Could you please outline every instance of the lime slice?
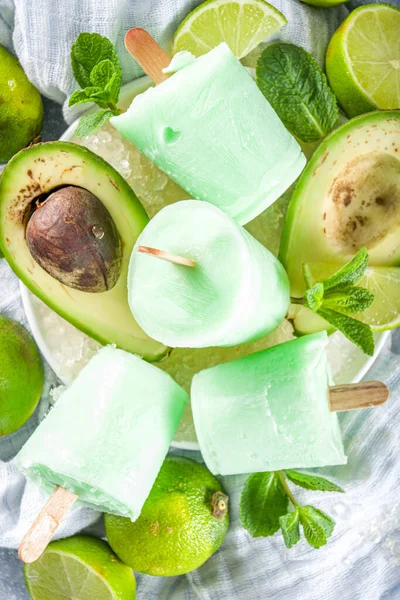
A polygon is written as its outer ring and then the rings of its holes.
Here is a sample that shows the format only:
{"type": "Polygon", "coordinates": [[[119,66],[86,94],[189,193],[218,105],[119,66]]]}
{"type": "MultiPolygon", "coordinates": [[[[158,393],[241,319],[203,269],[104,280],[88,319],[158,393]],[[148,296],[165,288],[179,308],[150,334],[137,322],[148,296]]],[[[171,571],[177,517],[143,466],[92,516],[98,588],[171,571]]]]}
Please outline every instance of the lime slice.
{"type": "Polygon", "coordinates": [[[311,5],[311,6],[328,8],[334,6],[347,2],[349,0],[300,0],[304,3],[311,5]]]}
{"type": "MultiPolygon", "coordinates": [[[[357,284],[357,286],[363,287],[371,291],[374,295],[375,299],[371,307],[354,317],[369,325],[374,332],[380,332],[393,329],[400,326],[400,267],[374,267],[372,266],[367,268],[363,277],[357,284]]],[[[310,263],[310,267],[314,281],[322,281],[328,278],[340,268],[340,265],[332,265],[317,263],[310,263]]]]}
{"type": "Polygon", "coordinates": [[[393,329],[400,326],[400,268],[392,267],[368,267],[364,276],[358,285],[366,288],[374,294],[375,298],[374,303],[365,311],[356,317],[370,325],[373,331],[379,332],[393,329]]]}
{"type": "Polygon", "coordinates": [[[68,539],[52,542],[38,560],[31,564],[25,565],[24,572],[27,588],[33,600],[134,600],[136,596],[136,587],[135,580],[132,570],[121,562],[112,551],[106,542],[98,539],[86,536],[77,536],[68,539]]]}
{"type": "Polygon", "coordinates": [[[237,57],[242,58],[250,52],[264,40],[271,35],[277,32],[287,21],[283,14],[263,0],[208,0],[199,6],[188,15],[178,28],[174,36],[173,53],[184,50],[190,51],[193,55],[198,56],[204,54],[222,42],[226,42],[237,57]]]}
{"type": "Polygon", "coordinates": [[[353,11],[334,34],[329,44],[326,59],[326,69],[330,85],[347,115],[351,117],[377,109],[395,109],[400,107],[400,46],[399,42],[400,22],[400,9],[388,4],[381,3],[362,6],[353,11]]]}

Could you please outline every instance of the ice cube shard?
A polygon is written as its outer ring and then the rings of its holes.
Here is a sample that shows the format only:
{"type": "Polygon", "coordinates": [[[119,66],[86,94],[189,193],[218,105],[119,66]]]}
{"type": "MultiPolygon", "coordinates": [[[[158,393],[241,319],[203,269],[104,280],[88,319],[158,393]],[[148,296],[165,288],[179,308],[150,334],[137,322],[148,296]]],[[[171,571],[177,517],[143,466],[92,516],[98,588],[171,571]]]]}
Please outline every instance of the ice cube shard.
{"type": "Polygon", "coordinates": [[[277,259],[242,227],[222,211],[211,204],[193,200],[175,203],[162,209],[150,222],[139,237],[133,251],[129,268],[128,285],[129,303],[134,317],[146,333],[172,347],[200,348],[214,346],[230,346],[259,339],[274,330],[284,318],[289,306],[289,282],[285,271],[277,259]],[[193,260],[197,263],[194,268],[173,264],[138,252],[138,246],[151,247],[193,260]]]}
{"type": "Polygon", "coordinates": [[[149,159],[186,190],[194,198],[210,202],[223,210],[238,222],[244,224],[255,218],[277,199],[298,177],[305,165],[306,160],[297,141],[286,129],[247,71],[226,44],[222,43],[205,55],[191,60],[178,55],[173,59],[172,68],[178,69],[170,78],[136,97],[127,112],[110,120],[113,126],[140,149],[149,159]]]}
{"type": "Polygon", "coordinates": [[[138,517],[159,471],[179,423],[188,397],[185,391],[167,374],[137,357],[112,347],[104,347],[85,367],[42,422],[15,459],[18,468],[46,492],[51,492],[57,484],[78,495],[80,502],[100,511],[128,517],[134,520],[138,517]]]}
{"type": "Polygon", "coordinates": [[[249,356],[202,371],[194,377],[191,390],[191,400],[196,431],[203,457],[209,469],[215,474],[225,475],[278,470],[289,468],[308,468],[342,464],[346,462],[337,416],[330,412],[328,399],[329,387],[329,374],[325,347],[328,339],[326,333],[322,332],[287,342],[249,356]]]}

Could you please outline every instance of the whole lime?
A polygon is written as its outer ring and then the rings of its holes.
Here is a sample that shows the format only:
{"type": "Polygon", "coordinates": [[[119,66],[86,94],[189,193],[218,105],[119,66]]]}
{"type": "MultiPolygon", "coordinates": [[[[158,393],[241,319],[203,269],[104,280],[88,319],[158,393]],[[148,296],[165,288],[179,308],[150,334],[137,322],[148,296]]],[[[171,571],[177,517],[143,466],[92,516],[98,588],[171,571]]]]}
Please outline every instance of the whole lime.
{"type": "Polygon", "coordinates": [[[44,375],[39,352],[33,339],[22,325],[0,314],[0,437],[12,433],[21,427],[30,417],[33,413],[41,396],[44,380],[44,375]]]}
{"type": "Polygon", "coordinates": [[[17,59],[0,45],[0,68],[1,72],[0,83],[0,163],[8,161],[15,153],[29,144],[40,132],[43,121],[43,104],[40,94],[27,78],[17,59]]]}
{"type": "Polygon", "coordinates": [[[130,568],[119,561],[106,542],[89,536],[76,536],[50,543],[40,558],[32,563],[24,566],[24,574],[27,588],[33,600],[134,600],[136,596],[136,586],[134,574],[130,568]]]}
{"type": "Polygon", "coordinates": [[[157,576],[173,576],[185,574],[201,566],[221,545],[227,532],[229,523],[228,498],[222,491],[220,482],[210,473],[206,467],[196,462],[182,457],[170,456],[165,460],[149,496],[144,505],[140,517],[134,522],[124,517],[105,515],[105,525],[107,537],[111,547],[121,560],[139,573],[157,576]]]}

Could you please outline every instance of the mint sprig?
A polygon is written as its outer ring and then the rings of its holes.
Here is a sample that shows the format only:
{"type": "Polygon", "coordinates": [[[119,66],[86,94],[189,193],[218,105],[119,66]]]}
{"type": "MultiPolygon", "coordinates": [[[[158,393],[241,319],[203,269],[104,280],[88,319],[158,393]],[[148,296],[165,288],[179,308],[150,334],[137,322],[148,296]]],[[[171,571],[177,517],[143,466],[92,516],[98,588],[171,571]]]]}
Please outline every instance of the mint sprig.
{"type": "Polygon", "coordinates": [[[351,316],[361,313],[372,305],[375,296],[368,290],[356,285],[364,275],[369,259],[367,250],[364,246],[351,261],[339,269],[335,274],[323,281],[315,282],[309,265],[303,264],[303,274],[307,288],[303,298],[299,299],[292,299],[293,303],[302,304],[319,315],[340,331],[353,343],[366,354],[372,356],[374,352],[374,340],[370,326],[351,316]]]}
{"type": "Polygon", "coordinates": [[[324,307],[341,310],[340,311],[345,314],[356,314],[362,312],[371,306],[374,300],[374,295],[369,290],[359,287],[352,286],[344,290],[334,291],[323,296],[323,303],[324,307]]]}
{"type": "Polygon", "coordinates": [[[289,501],[278,472],[253,473],[246,481],[242,492],[240,510],[240,517],[242,525],[247,529],[252,537],[265,537],[273,535],[280,528],[279,518],[287,513],[288,509],[289,501]]]}
{"type": "Polygon", "coordinates": [[[374,341],[372,331],[370,326],[346,315],[340,312],[323,307],[321,307],[317,312],[320,316],[331,324],[340,331],[353,343],[369,356],[373,356],[374,352],[374,341]]]}
{"type": "Polygon", "coordinates": [[[96,33],[81,33],[76,40],[71,49],[71,61],[74,77],[82,89],[74,92],[69,99],[69,106],[91,102],[95,103],[104,110],[81,118],[75,134],[78,137],[86,137],[103,125],[111,116],[120,114],[117,104],[122,83],[122,72],[116,51],[110,40],[96,33]]]}
{"type": "Polygon", "coordinates": [[[341,487],[334,483],[322,477],[311,474],[307,474],[293,470],[285,470],[285,475],[290,481],[296,485],[309,490],[328,492],[335,492],[344,493],[344,491],[341,487]]]}
{"type": "Polygon", "coordinates": [[[284,43],[275,43],[265,48],[258,61],[256,71],[257,83],[261,91],[270,103],[289,131],[304,142],[315,142],[326,136],[333,128],[339,116],[336,97],[329,86],[325,75],[314,58],[302,48],[292,44],[284,43]]]}
{"type": "Polygon", "coordinates": [[[300,522],[303,528],[304,535],[309,545],[317,549],[326,544],[328,539],[332,535],[335,525],[335,521],[328,515],[319,509],[312,506],[308,505],[298,509],[300,522]]]}
{"type": "Polygon", "coordinates": [[[335,521],[328,515],[318,508],[311,505],[302,506],[298,503],[289,487],[287,480],[303,488],[328,492],[345,492],[340,486],[322,477],[292,470],[284,471],[257,473],[250,475],[246,481],[242,492],[240,504],[240,519],[243,526],[252,537],[268,537],[274,535],[280,528],[286,546],[291,549],[301,538],[300,525],[308,543],[316,549],[326,544],[334,529],[335,521]],[[290,505],[293,510],[289,510],[290,505]]]}
{"type": "Polygon", "coordinates": [[[351,261],[347,263],[334,274],[326,280],[324,282],[324,289],[333,291],[342,290],[346,290],[349,286],[353,286],[358,283],[364,274],[369,262],[369,255],[366,247],[364,245],[351,261]]]}
{"type": "Polygon", "coordinates": [[[98,129],[110,118],[114,115],[113,111],[108,110],[104,110],[82,117],[79,122],[78,126],[75,132],[76,136],[81,138],[86,137],[98,129]]]}
{"type": "Polygon", "coordinates": [[[286,547],[290,548],[299,542],[301,538],[300,528],[299,511],[297,507],[293,512],[290,512],[280,517],[279,522],[284,540],[286,547]]]}

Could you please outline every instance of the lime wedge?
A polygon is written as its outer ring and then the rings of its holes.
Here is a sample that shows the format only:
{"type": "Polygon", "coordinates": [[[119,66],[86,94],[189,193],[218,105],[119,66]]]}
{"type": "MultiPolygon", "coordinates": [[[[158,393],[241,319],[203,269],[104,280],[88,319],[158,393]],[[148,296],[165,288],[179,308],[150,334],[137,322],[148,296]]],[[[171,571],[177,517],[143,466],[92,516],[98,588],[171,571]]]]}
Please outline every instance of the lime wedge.
{"type": "Polygon", "coordinates": [[[347,2],[349,0],[300,0],[304,3],[311,5],[311,6],[328,8],[334,6],[347,2]]]}
{"type": "Polygon", "coordinates": [[[334,34],[329,44],[326,59],[326,69],[330,85],[347,115],[351,117],[377,109],[393,109],[400,108],[400,46],[399,42],[400,22],[400,9],[388,4],[382,3],[362,6],[353,11],[334,34]]]}
{"type": "Polygon", "coordinates": [[[105,541],[86,536],[77,536],[68,539],[52,542],[38,560],[31,564],[25,565],[24,572],[27,587],[32,600],[134,600],[136,596],[136,587],[135,580],[132,570],[121,562],[115,555],[105,541]]]}
{"type": "Polygon", "coordinates": [[[379,332],[393,329],[400,326],[400,268],[392,267],[368,267],[364,276],[358,285],[366,288],[374,294],[375,300],[370,308],[355,317],[370,325],[373,331],[379,332]]]}
{"type": "MultiPolygon", "coordinates": [[[[393,329],[400,326],[400,267],[374,267],[372,266],[367,268],[363,277],[357,284],[357,286],[363,287],[371,291],[374,295],[375,299],[371,307],[354,317],[369,325],[374,332],[380,332],[393,329]]],[[[314,281],[323,281],[335,273],[341,265],[331,265],[319,263],[309,263],[314,281]]]]}
{"type": "Polygon", "coordinates": [[[263,0],[208,0],[199,6],[188,15],[178,28],[174,36],[173,53],[184,50],[190,51],[193,55],[198,56],[204,54],[222,42],[226,42],[238,58],[244,57],[269,36],[277,32],[287,21],[283,14],[263,0]]]}

